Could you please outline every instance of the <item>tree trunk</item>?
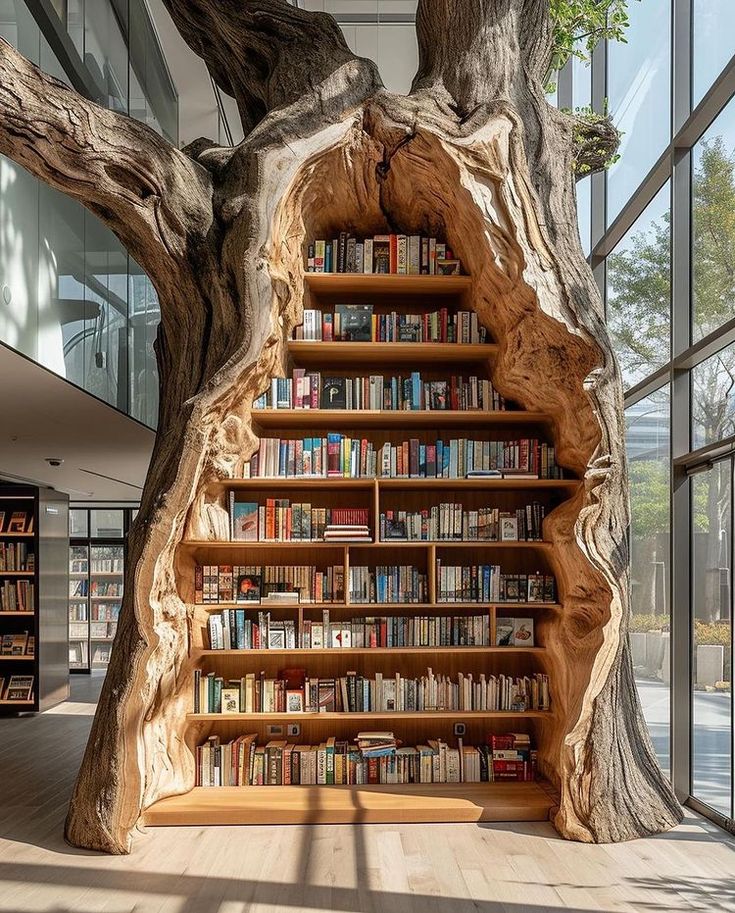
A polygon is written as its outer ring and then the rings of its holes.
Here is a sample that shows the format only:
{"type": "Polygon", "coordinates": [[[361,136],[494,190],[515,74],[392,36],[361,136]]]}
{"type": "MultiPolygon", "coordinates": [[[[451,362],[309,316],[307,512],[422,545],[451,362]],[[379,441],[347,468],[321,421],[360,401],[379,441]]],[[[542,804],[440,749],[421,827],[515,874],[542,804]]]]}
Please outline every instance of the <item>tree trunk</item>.
{"type": "MultiPolygon", "coordinates": [[[[193,576],[193,562],[177,547],[183,538],[216,538],[211,513],[226,512],[221,481],[236,478],[256,445],[250,422],[252,401],[284,367],[286,343],[304,308],[304,251],[309,240],[349,227],[358,235],[393,230],[444,236],[472,278],[471,303],[500,346],[492,383],[522,407],[551,414],[559,463],[586,480],[579,494],[559,507],[546,522],[563,609],[547,634],[546,668],[552,681],[553,714],[538,727],[541,769],[561,791],[555,825],[564,837],[586,841],[616,841],[659,832],[680,821],[681,811],[658,767],[638,703],[627,637],[629,611],[628,504],[621,381],[605,328],[599,295],[579,244],[575,211],[573,119],[548,106],[541,87],[552,49],[547,0],[420,0],[417,21],[421,64],[409,97],[383,91],[373,65],[350,55],[332,18],[296,9],[279,0],[225,5],[209,0],[165,0],[183,36],[205,59],[217,83],[236,97],[249,135],[236,149],[221,149],[201,140],[182,156],[141,126],[82,101],[5,47],[0,69],[0,112],[12,111],[17,121],[0,131],[0,149],[92,208],[142,260],[159,292],[163,319],[157,349],[161,375],[161,412],[156,445],[130,544],[125,594],[112,659],[67,818],[66,839],[78,846],[126,853],[142,811],[159,799],[191,789],[195,769],[185,719],[191,692],[190,628],[198,612],[189,593],[176,584],[193,576]],[[70,166],[59,138],[76,130],[81,148],[70,166]],[[122,164],[115,130],[125,128],[127,141],[122,164]],[[99,176],[92,166],[107,157],[99,176]]],[[[592,162],[600,150],[598,137],[583,158],[592,162]]]]}

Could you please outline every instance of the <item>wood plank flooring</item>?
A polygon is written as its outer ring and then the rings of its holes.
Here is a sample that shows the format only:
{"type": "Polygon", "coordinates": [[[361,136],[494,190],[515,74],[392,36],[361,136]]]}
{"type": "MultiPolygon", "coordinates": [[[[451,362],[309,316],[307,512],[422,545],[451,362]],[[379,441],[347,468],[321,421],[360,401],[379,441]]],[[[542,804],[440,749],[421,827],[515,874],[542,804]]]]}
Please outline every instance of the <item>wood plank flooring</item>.
{"type": "Polygon", "coordinates": [[[142,828],[130,857],[109,857],[80,851],[63,844],[62,829],[66,805],[90,725],[95,682],[80,676],[73,679],[73,701],[59,712],[0,721],[0,912],[5,913],[242,913],[300,913],[544,913],[555,910],[620,913],[669,913],[673,911],[735,911],[735,840],[691,812],[682,826],[661,837],[612,846],[587,846],[561,841],[548,823],[505,824],[349,825],[142,828]]]}

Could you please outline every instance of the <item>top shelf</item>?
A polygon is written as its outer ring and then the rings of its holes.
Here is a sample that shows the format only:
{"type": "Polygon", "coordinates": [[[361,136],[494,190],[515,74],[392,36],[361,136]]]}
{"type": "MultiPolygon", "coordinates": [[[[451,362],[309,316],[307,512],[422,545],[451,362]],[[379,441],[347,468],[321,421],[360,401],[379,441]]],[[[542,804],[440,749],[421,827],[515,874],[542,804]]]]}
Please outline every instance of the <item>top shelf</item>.
{"type": "Polygon", "coordinates": [[[448,276],[345,273],[305,273],[305,280],[308,288],[317,294],[379,293],[427,295],[461,295],[471,288],[472,281],[470,276],[448,276]]]}

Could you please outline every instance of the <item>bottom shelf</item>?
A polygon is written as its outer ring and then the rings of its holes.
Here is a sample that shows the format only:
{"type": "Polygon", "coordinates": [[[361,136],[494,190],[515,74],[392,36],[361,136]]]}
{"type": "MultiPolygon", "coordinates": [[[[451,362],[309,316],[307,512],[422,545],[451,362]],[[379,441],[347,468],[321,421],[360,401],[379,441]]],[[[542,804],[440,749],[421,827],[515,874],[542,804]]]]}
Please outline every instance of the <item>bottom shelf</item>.
{"type": "Polygon", "coordinates": [[[160,800],[144,812],[144,824],[155,826],[198,825],[397,823],[430,823],[496,821],[547,821],[558,803],[551,785],[545,782],[521,783],[482,783],[342,786],[276,786],[196,788],[186,794],[160,800]]]}

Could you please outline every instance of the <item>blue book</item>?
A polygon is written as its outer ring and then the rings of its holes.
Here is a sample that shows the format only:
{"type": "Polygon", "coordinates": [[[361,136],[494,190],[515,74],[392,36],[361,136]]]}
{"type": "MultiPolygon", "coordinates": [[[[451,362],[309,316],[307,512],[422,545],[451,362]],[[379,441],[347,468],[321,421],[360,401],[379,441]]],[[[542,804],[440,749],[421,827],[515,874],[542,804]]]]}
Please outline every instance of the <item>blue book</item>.
{"type": "Polygon", "coordinates": [[[258,541],[258,504],[255,502],[242,502],[234,501],[231,506],[232,518],[232,539],[239,541],[258,541]]]}
{"type": "Polygon", "coordinates": [[[411,406],[412,410],[421,410],[421,385],[420,372],[412,372],[411,379],[412,397],[411,406]]]}
{"type": "Polygon", "coordinates": [[[235,615],[236,649],[245,649],[247,646],[245,632],[245,613],[243,609],[239,609],[235,611],[235,615]]]}

